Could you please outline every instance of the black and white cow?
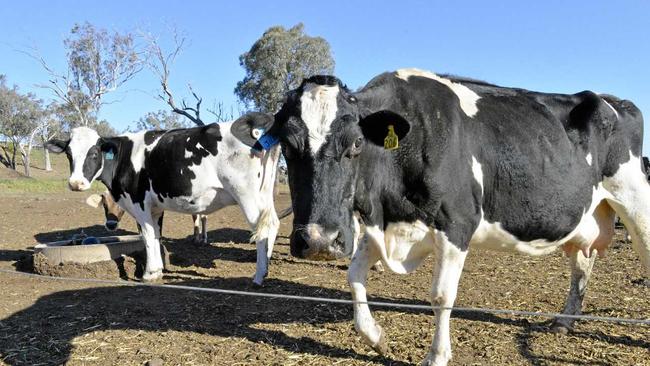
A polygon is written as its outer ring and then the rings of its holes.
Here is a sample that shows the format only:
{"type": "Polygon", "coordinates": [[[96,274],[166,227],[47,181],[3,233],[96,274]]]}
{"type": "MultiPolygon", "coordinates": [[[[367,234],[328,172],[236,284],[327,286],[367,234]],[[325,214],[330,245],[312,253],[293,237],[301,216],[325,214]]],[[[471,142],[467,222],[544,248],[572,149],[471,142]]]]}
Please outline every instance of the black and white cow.
{"type": "MultiPolygon", "coordinates": [[[[380,352],[385,351],[384,333],[371,315],[366,302],[366,280],[369,267],[379,259],[395,273],[410,273],[432,252],[435,257],[431,303],[436,307],[453,307],[467,250],[475,247],[542,255],[561,247],[571,259],[572,279],[564,314],[578,314],[596,253],[604,253],[612,239],[615,213],[620,215],[631,233],[636,250],[650,275],[650,188],[641,169],[642,115],[632,102],[587,91],[572,95],[550,94],[497,86],[463,78],[445,77],[417,69],[404,69],[379,75],[357,92],[351,92],[333,76],[317,76],[305,80],[299,88],[289,93],[271,131],[280,138],[287,163],[294,213],[294,225],[290,242],[292,254],[301,258],[330,259],[351,253],[355,228],[353,212],[358,211],[366,226],[366,240],[361,241],[349,267],[348,278],[354,299],[354,325],[367,343],[380,352]]],[[[445,365],[452,358],[449,332],[450,310],[435,310],[436,324],[432,345],[423,365],[445,365]]],[[[572,322],[562,318],[557,324],[570,327],[572,322]]]]}
{"type": "Polygon", "coordinates": [[[104,183],[121,208],[133,216],[140,227],[146,245],[147,259],[143,281],[151,281],[161,278],[163,266],[159,246],[160,228],[163,211],[168,210],[191,214],[208,214],[226,206],[238,204],[253,229],[252,239],[257,244],[257,266],[253,282],[261,284],[268,271],[268,265],[279,226],[272,196],[280,148],[276,146],[262,153],[250,149],[256,142],[250,135],[258,135],[273,123],[273,116],[259,113],[250,113],[235,121],[185,129],[131,133],[109,138],[100,137],[94,130],[84,127],[74,128],[68,141],[54,140],[48,141],[47,148],[54,153],[65,152],[69,160],[71,172],[69,184],[71,190],[80,191],[87,190],[95,179],[104,183]]]}

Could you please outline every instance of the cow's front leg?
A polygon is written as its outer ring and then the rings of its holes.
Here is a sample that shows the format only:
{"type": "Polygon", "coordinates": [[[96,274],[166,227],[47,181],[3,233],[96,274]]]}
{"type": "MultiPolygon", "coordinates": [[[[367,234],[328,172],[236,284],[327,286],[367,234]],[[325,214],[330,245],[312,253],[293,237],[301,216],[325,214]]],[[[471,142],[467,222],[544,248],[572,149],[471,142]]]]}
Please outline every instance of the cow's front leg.
{"type": "Polygon", "coordinates": [[[160,225],[162,222],[162,212],[156,214],[152,214],[150,218],[140,223],[142,236],[144,240],[146,253],[146,261],[145,270],[142,278],[143,282],[153,282],[161,279],[162,277],[163,265],[159,241],[161,229],[160,225]]]}
{"type": "MultiPolygon", "coordinates": [[[[573,315],[577,315],[581,314],[582,305],[587,286],[597,254],[597,251],[592,252],[590,258],[586,258],[578,248],[573,248],[572,252],[570,252],[571,280],[569,293],[564,307],[563,314],[573,315]]],[[[575,319],[565,318],[555,318],[551,327],[552,332],[565,333],[572,329],[575,319]]]]}
{"type": "Polygon", "coordinates": [[[452,356],[450,336],[450,321],[451,309],[444,309],[453,307],[457,292],[458,285],[467,252],[467,250],[462,250],[456,245],[448,240],[447,236],[444,232],[436,231],[434,244],[435,252],[435,263],[432,290],[432,306],[434,307],[436,328],[431,348],[422,365],[432,365],[439,366],[446,365],[452,356]]]}
{"type": "Polygon", "coordinates": [[[359,242],[358,247],[353,255],[348,272],[348,280],[351,290],[352,298],[355,303],[353,306],[354,312],[354,322],[356,331],[360,333],[364,341],[380,354],[386,353],[387,349],[384,333],[381,327],[377,325],[373,317],[367,304],[366,287],[367,276],[370,268],[380,257],[375,247],[368,243],[368,238],[364,237],[359,242]]]}

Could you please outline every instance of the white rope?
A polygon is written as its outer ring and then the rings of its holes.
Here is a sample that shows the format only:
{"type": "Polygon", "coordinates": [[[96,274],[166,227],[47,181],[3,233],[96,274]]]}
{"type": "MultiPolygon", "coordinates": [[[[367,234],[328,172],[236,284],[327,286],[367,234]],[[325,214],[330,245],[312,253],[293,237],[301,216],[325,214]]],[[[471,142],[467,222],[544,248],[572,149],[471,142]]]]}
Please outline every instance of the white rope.
{"type": "Polygon", "coordinates": [[[243,296],[247,296],[305,301],[341,304],[365,304],[378,307],[431,311],[432,310],[450,310],[454,312],[467,312],[522,316],[527,316],[549,318],[564,318],[569,319],[641,325],[650,325],[650,319],[641,319],[608,317],[585,315],[576,315],[555,313],[485,308],[453,307],[440,307],[425,305],[372,301],[364,302],[358,302],[351,300],[319,297],[245,291],[177,285],[147,283],[118,280],[110,280],[64,277],[53,277],[10,270],[0,269],[2,273],[32,277],[49,280],[67,282],[76,282],[126,286],[159,288],[223,294],[243,296]]]}

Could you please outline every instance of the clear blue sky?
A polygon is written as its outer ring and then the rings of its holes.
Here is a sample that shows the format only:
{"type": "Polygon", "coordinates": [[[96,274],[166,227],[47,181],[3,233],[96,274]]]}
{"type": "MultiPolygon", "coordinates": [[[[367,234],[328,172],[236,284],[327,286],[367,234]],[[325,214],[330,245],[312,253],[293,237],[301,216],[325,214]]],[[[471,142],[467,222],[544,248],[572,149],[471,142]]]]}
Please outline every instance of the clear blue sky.
{"type": "MultiPolygon", "coordinates": [[[[185,83],[189,82],[204,98],[206,107],[215,99],[231,106],[237,101],[232,90],[244,74],[237,60],[268,27],[279,24],[288,27],[303,21],[308,34],[322,36],[330,42],[336,63],[336,75],[353,88],[360,87],[380,72],[405,67],[414,67],[478,78],[498,84],[552,92],[575,93],[586,89],[611,94],[634,101],[650,121],[650,1],[520,1],[469,2],[431,1],[204,1],[24,1],[4,1],[0,26],[0,71],[25,91],[33,91],[45,98],[50,98],[46,91],[35,88],[34,84],[46,82],[48,77],[36,62],[15,50],[35,45],[55,68],[62,70],[65,62],[62,42],[75,22],[88,21],[100,27],[122,31],[142,29],[165,36],[170,24],[184,32],[191,42],[172,70],[172,86],[177,96],[186,95],[185,83]]],[[[100,115],[121,131],[148,111],[163,109],[167,106],[154,98],[158,84],[146,71],[109,98],[119,100],[104,108],[100,115]]],[[[644,152],[650,151],[649,140],[645,138],[644,152]]]]}

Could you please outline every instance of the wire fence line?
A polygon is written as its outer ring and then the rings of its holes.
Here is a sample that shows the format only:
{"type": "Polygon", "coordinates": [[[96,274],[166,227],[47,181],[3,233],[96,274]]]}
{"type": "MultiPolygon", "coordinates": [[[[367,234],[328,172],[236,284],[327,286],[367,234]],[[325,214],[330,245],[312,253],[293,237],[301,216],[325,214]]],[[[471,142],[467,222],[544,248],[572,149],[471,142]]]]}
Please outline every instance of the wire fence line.
{"type": "Polygon", "coordinates": [[[54,277],[12,270],[0,269],[0,273],[29,277],[53,281],[99,284],[169,289],[243,296],[293,300],[326,303],[343,304],[366,304],[370,306],[389,308],[427,311],[438,310],[449,310],[453,312],[480,313],[500,315],[523,316],[547,318],[560,318],[623,324],[642,325],[650,325],[650,319],[641,319],[595,316],[582,314],[578,315],[545,312],[484,308],[458,307],[442,307],[427,305],[375,301],[359,302],[351,300],[320,297],[271,293],[190,286],[136,282],[119,280],[111,280],[65,277],[54,277]]]}

